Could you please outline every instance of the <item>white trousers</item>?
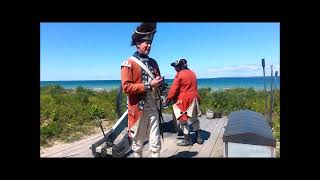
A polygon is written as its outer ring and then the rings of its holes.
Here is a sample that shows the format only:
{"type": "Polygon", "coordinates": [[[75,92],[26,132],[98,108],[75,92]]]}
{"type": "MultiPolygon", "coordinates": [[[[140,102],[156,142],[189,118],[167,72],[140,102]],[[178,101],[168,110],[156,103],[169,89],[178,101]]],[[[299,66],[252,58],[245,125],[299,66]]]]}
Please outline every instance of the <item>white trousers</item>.
{"type": "Polygon", "coordinates": [[[152,153],[152,157],[159,157],[159,152],[161,149],[161,139],[160,134],[159,117],[157,109],[157,106],[155,102],[152,98],[151,96],[147,96],[144,107],[143,113],[136,131],[134,136],[133,138],[132,149],[134,152],[136,157],[137,156],[142,156],[142,151],[144,142],[148,139],[149,141],[149,149],[152,153]]]}

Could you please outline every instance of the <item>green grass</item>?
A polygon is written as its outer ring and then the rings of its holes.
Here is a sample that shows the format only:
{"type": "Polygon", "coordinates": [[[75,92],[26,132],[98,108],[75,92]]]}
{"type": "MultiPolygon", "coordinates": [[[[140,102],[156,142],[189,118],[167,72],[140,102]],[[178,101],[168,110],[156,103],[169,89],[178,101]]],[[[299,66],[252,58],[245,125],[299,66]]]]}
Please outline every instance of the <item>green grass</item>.
{"type": "MultiPolygon", "coordinates": [[[[81,87],[79,87],[75,90],[64,89],[63,87],[55,85],[55,86],[40,87],[40,146],[50,146],[50,141],[59,140],[66,142],[71,142],[79,139],[83,136],[92,133],[95,126],[95,119],[100,118],[104,118],[112,124],[119,118],[116,112],[116,104],[117,90],[103,91],[95,91],[81,87]]],[[[201,99],[201,108],[202,114],[205,114],[208,109],[212,109],[215,111],[223,112],[224,115],[228,115],[230,112],[243,109],[247,109],[259,112],[264,114],[265,102],[265,95],[263,91],[256,91],[253,89],[243,89],[239,88],[220,91],[213,91],[209,88],[201,88],[199,92],[201,99]]],[[[279,90],[275,92],[275,99],[273,115],[273,121],[274,135],[278,142],[280,139],[280,92],[279,90]]],[[[124,93],[122,96],[122,112],[124,112],[126,99],[124,93]]],[[[163,111],[165,113],[172,113],[172,108],[170,105],[169,108],[163,111]]],[[[268,101],[271,100],[269,96],[268,101]]]]}

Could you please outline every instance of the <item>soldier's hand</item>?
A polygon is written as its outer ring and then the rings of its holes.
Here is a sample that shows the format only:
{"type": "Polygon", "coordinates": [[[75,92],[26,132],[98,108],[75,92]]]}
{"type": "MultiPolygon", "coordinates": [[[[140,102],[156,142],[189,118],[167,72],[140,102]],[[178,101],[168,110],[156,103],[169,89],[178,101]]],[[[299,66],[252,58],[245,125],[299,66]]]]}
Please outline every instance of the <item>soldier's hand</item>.
{"type": "Polygon", "coordinates": [[[165,103],[168,103],[169,105],[170,101],[169,99],[165,99],[165,103]]]}
{"type": "Polygon", "coordinates": [[[162,83],[163,81],[162,77],[158,76],[150,82],[151,87],[155,88],[159,87],[162,83]]]}

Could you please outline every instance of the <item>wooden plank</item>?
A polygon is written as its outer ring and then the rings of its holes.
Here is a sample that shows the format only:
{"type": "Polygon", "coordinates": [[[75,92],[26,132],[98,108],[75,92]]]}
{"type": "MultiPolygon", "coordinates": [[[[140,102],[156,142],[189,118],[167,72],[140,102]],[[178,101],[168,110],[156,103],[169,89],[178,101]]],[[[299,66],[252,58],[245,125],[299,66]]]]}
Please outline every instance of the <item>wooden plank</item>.
{"type": "Polygon", "coordinates": [[[93,157],[91,149],[86,149],[82,151],[75,155],[69,157],[93,157]]]}
{"type": "Polygon", "coordinates": [[[74,156],[77,157],[84,157],[93,158],[93,156],[91,151],[92,150],[81,153],[79,156],[74,156]]]}
{"type": "Polygon", "coordinates": [[[177,149],[178,148],[176,144],[177,142],[177,133],[171,133],[170,136],[169,136],[165,139],[164,144],[160,152],[160,157],[169,157],[173,155],[177,149]]]}
{"type": "MultiPolygon", "coordinates": [[[[176,155],[181,147],[181,152],[184,151],[185,151],[192,147],[192,146],[183,147],[177,146],[177,138],[175,134],[175,137],[169,141],[168,140],[167,147],[168,147],[164,152],[160,154],[160,157],[174,157],[174,155],[175,153],[176,155]]],[[[205,117],[201,117],[199,118],[200,124],[200,128],[202,129],[206,129],[211,120],[209,120],[205,117]]]]}
{"type": "Polygon", "coordinates": [[[103,136],[102,132],[100,132],[83,139],[82,140],[67,144],[62,144],[54,146],[47,148],[45,148],[41,149],[42,153],[41,152],[40,157],[48,157],[54,155],[58,153],[72,148],[76,146],[78,146],[86,142],[91,141],[96,141],[102,138],[103,136]]]}
{"type": "Polygon", "coordinates": [[[220,131],[218,139],[215,146],[213,148],[211,154],[210,152],[210,157],[223,157],[224,144],[223,141],[223,136],[225,129],[226,123],[227,125],[228,120],[226,117],[224,120],[223,126],[220,131]]]}
{"type": "Polygon", "coordinates": [[[160,157],[169,157],[173,155],[178,149],[177,145],[176,144],[176,138],[172,139],[169,143],[168,141],[168,145],[165,151],[160,154],[160,157]]]}
{"type": "Polygon", "coordinates": [[[222,118],[216,129],[215,129],[213,133],[214,135],[214,136],[211,142],[211,146],[203,152],[201,152],[206,154],[206,157],[210,157],[210,155],[213,149],[214,148],[218,146],[218,145],[217,141],[218,143],[220,133],[224,126],[224,123],[226,118],[222,118]]]}
{"type": "MultiPolygon", "coordinates": [[[[90,149],[91,145],[100,139],[95,138],[93,139],[85,139],[87,140],[81,143],[82,144],[77,143],[77,145],[68,148],[50,155],[46,157],[73,157],[78,155],[82,153],[82,152],[89,151],[87,150],[91,151],[90,149]]],[[[124,130],[117,138],[114,142],[115,142],[119,141],[121,137],[123,137],[126,132],[124,130]]],[[[100,137],[103,138],[103,135],[100,137]]]]}
{"type": "MultiPolygon", "coordinates": [[[[186,157],[190,158],[198,153],[196,152],[198,151],[194,151],[192,148],[199,146],[203,146],[201,145],[200,145],[195,142],[192,146],[178,146],[177,145],[178,149],[172,157],[186,157]]],[[[206,118],[201,117],[199,118],[200,124],[200,129],[204,130],[203,131],[202,133],[203,133],[208,130],[209,126],[210,128],[209,124],[212,123],[212,119],[210,119],[210,120],[206,118]]]]}
{"type": "Polygon", "coordinates": [[[200,129],[206,129],[210,122],[212,122],[213,119],[207,119],[205,115],[203,118],[199,118],[200,124],[200,129]]]}
{"type": "MultiPolygon", "coordinates": [[[[181,147],[176,146],[176,133],[164,133],[165,139],[160,152],[161,157],[169,157],[173,154],[176,154],[180,152],[183,152],[188,151],[190,155],[191,154],[196,151],[192,151],[204,145],[202,145],[194,144],[193,146],[181,147]],[[176,147],[177,148],[169,149],[167,148],[170,146],[176,147]]],[[[212,119],[208,121],[207,122],[207,127],[205,128],[202,127],[206,125],[206,124],[202,122],[200,123],[201,129],[206,130],[210,130],[214,128],[216,124],[218,119],[212,119]]],[[[85,157],[88,155],[92,155],[90,154],[92,153],[87,151],[85,155],[85,152],[80,152],[80,155],[76,155],[72,157],[85,157]]],[[[148,150],[148,145],[145,145],[145,149],[146,147],[147,151],[144,151],[143,157],[150,157],[151,155],[148,150]]],[[[225,124],[228,122],[224,119],[223,118],[224,122],[223,124],[225,124]]],[[[133,157],[133,154],[132,154],[128,157],[133,157]]]]}
{"type": "MultiPolygon", "coordinates": [[[[83,149],[90,148],[92,144],[93,144],[104,137],[101,131],[100,132],[89,136],[90,137],[86,137],[79,141],[77,141],[73,143],[56,145],[52,147],[48,148],[40,148],[40,157],[63,157],[78,154],[80,150],[78,149],[83,149]],[[87,143],[91,143],[89,146],[89,148],[87,143]]],[[[107,126],[110,127],[106,130],[104,127],[104,131],[107,133],[113,127],[111,126],[107,126]]]]}
{"type": "Polygon", "coordinates": [[[86,150],[91,150],[88,148],[90,148],[92,144],[97,140],[93,139],[91,140],[90,140],[81,144],[79,144],[75,146],[69,148],[62,151],[60,151],[56,153],[52,154],[46,157],[66,157],[78,155],[81,151],[86,150]]]}
{"type": "MultiPolygon", "coordinates": [[[[72,155],[72,157],[93,157],[92,152],[92,150],[88,148],[82,148],[75,151],[72,151],[73,154],[76,153],[78,154],[75,155],[72,155]]],[[[124,137],[127,133],[128,132],[124,131],[115,139],[114,143],[116,144],[120,142],[124,137]]]]}
{"type": "Polygon", "coordinates": [[[197,157],[199,156],[199,151],[200,153],[202,149],[208,146],[208,144],[210,144],[214,135],[212,132],[217,125],[217,124],[219,120],[220,119],[215,118],[208,126],[207,130],[206,131],[210,133],[210,137],[205,141],[204,142],[202,145],[196,145],[190,150],[193,151],[197,152],[198,153],[194,156],[197,157]]]}
{"type": "MultiPolygon", "coordinates": [[[[40,151],[43,151],[40,154],[41,157],[69,157],[78,156],[86,152],[87,155],[89,150],[91,152],[90,148],[92,144],[93,144],[104,137],[101,131],[100,132],[95,134],[76,142],[68,144],[63,144],[58,146],[54,146],[50,148],[40,149],[40,151]]],[[[123,137],[123,134],[127,133],[124,131],[122,131],[114,142],[117,142],[117,139],[119,139],[119,137],[123,137]]],[[[107,133],[113,127],[111,126],[110,125],[110,129],[106,130],[105,129],[103,130],[107,133]]],[[[89,156],[92,157],[92,155],[89,156]]]]}
{"type": "MultiPolygon", "coordinates": [[[[99,133],[89,136],[89,137],[76,142],[64,145],[56,146],[43,150],[41,151],[46,151],[40,155],[43,157],[93,157],[90,149],[91,145],[103,137],[103,135],[100,131],[99,133]]],[[[210,137],[203,145],[199,145],[196,143],[192,146],[182,147],[176,146],[177,140],[177,133],[164,133],[164,142],[162,142],[162,147],[160,153],[160,157],[169,157],[180,152],[189,152],[190,150],[194,150],[201,149],[200,147],[208,143],[212,135],[210,137]]],[[[213,122],[217,123],[215,119],[208,119],[204,116],[199,117],[200,124],[200,128],[206,131],[211,130],[215,125],[213,122]]],[[[148,149],[148,144],[144,146],[144,150],[143,157],[150,157],[151,153],[148,149]]],[[[172,114],[164,114],[164,118],[165,122],[172,120],[172,114]]],[[[133,158],[133,152],[128,156],[133,158]]],[[[115,141],[116,143],[118,138],[121,139],[121,134],[115,141]]]]}
{"type": "MultiPolygon", "coordinates": [[[[75,146],[83,143],[89,140],[94,139],[102,139],[103,135],[100,129],[98,128],[95,129],[96,133],[89,135],[84,136],[81,140],[73,142],[73,143],[61,143],[51,146],[53,147],[45,148],[41,147],[40,150],[40,155],[41,157],[45,157],[58,152],[63,151],[69,148],[71,148],[75,146]]],[[[107,132],[109,131],[111,127],[112,126],[107,126],[110,127],[109,129],[104,128],[104,131],[107,132]]]]}
{"type": "Polygon", "coordinates": [[[63,157],[66,153],[71,152],[84,146],[88,146],[88,148],[90,147],[92,143],[98,140],[103,137],[96,137],[98,138],[90,139],[86,139],[86,141],[84,141],[80,144],[73,145],[72,143],[72,145],[67,147],[68,148],[63,148],[63,149],[56,152],[52,152],[48,155],[44,156],[47,157],[63,157]]]}
{"type": "Polygon", "coordinates": [[[199,152],[196,156],[197,157],[209,157],[213,147],[214,147],[218,138],[219,133],[224,123],[224,118],[220,118],[217,123],[212,130],[211,133],[209,140],[204,144],[203,145],[199,152]]]}
{"type": "MultiPolygon", "coordinates": [[[[91,149],[89,149],[92,144],[91,142],[90,145],[89,143],[87,147],[85,144],[84,144],[82,148],[75,150],[77,151],[72,151],[72,154],[79,154],[75,156],[80,156],[84,154],[88,154],[86,153],[88,152],[92,153],[91,149]]],[[[127,133],[126,131],[122,131],[114,141],[115,144],[118,144],[124,137],[127,133]]],[[[68,153],[67,156],[70,156],[68,153]]]]}
{"type": "Polygon", "coordinates": [[[202,145],[197,144],[197,143],[192,146],[189,151],[191,152],[195,152],[198,153],[194,156],[196,157],[199,152],[206,144],[210,143],[210,139],[212,138],[212,131],[219,120],[220,119],[211,119],[210,122],[204,130],[207,132],[211,133],[209,138],[207,140],[206,139],[202,145]]]}

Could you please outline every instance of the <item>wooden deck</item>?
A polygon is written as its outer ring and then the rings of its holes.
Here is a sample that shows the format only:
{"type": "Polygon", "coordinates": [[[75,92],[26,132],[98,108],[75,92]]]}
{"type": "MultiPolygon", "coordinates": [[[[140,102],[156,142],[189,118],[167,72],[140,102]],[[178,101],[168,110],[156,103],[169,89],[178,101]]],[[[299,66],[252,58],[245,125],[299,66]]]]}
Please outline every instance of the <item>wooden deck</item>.
{"type": "MultiPolygon", "coordinates": [[[[224,131],[224,127],[226,126],[228,119],[225,117],[217,119],[207,119],[205,115],[199,118],[200,124],[202,130],[201,135],[205,142],[201,145],[195,143],[191,146],[184,146],[186,147],[177,146],[176,144],[179,139],[177,139],[177,133],[169,132],[169,131],[164,133],[164,138],[162,142],[162,147],[160,153],[160,157],[173,157],[171,158],[180,157],[190,158],[207,157],[223,157],[223,143],[222,138],[224,131]]],[[[40,157],[89,157],[87,158],[93,157],[91,153],[90,146],[102,138],[103,136],[102,131],[101,133],[93,135],[79,141],[69,144],[55,146],[45,149],[41,149],[40,157]]],[[[150,157],[151,153],[149,150],[149,144],[147,143],[144,147],[143,153],[143,157],[150,157]]],[[[164,120],[167,124],[172,121],[172,115],[168,114],[164,114],[164,120]]],[[[194,134],[195,133],[191,132],[191,138],[194,138],[194,134]]],[[[134,157],[132,153],[127,157],[129,158],[134,157]]]]}

